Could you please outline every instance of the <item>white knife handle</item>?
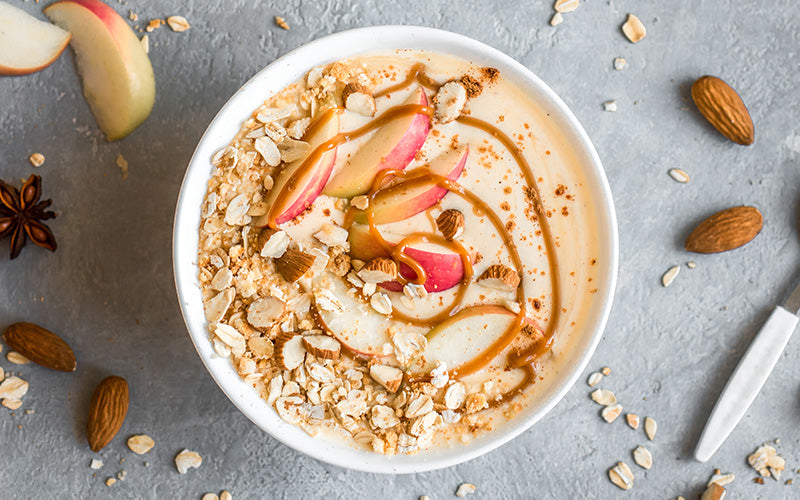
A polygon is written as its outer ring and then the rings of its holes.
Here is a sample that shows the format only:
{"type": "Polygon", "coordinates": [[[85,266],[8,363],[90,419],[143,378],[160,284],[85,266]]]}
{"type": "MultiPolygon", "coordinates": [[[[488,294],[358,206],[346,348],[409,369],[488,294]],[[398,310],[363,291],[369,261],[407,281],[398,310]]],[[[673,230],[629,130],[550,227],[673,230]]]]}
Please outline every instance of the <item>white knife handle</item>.
{"type": "Polygon", "coordinates": [[[695,450],[695,458],[700,462],[706,462],[716,452],[744,415],[764,384],[778,360],[800,319],[782,307],[777,306],[751,343],[720,396],[709,418],[695,450]]]}

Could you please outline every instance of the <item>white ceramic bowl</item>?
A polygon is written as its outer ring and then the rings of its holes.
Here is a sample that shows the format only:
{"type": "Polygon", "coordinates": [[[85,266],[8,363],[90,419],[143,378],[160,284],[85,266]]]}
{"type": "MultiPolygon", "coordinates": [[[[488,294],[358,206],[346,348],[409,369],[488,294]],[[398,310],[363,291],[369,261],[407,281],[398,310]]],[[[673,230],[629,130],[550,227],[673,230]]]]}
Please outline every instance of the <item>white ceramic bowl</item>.
{"type": "Polygon", "coordinates": [[[280,442],[313,458],[343,467],[369,472],[388,473],[411,473],[443,468],[475,458],[505,443],[529,428],[557,403],[572,386],[587,364],[601,336],[611,305],[616,279],[618,256],[618,239],[615,213],[610,189],[597,153],[582,127],[563,101],[543,82],[526,68],[508,56],[482,43],[458,34],[430,28],[402,26],[384,26],[356,29],[327,36],[309,43],[276,60],[258,73],[235,93],[212,121],[199,143],[186,172],[176,209],[173,240],[173,262],[177,290],[184,319],[198,353],[215,381],[236,406],[253,422],[280,442]],[[597,216],[600,237],[599,261],[609,263],[597,276],[593,310],[589,312],[592,329],[583,333],[573,346],[573,362],[558,374],[559,380],[547,386],[547,391],[507,424],[474,440],[469,444],[408,456],[387,457],[357,450],[310,436],[299,428],[285,423],[265,401],[237,375],[230,361],[215,354],[208,336],[196,263],[201,207],[212,168],[210,159],[216,151],[228,144],[240,128],[241,124],[267,97],[300,78],[307,70],[315,66],[367,51],[398,48],[424,49],[458,56],[474,63],[498,68],[502,75],[530,94],[552,118],[574,148],[578,161],[585,166],[589,188],[597,201],[597,216]]]}

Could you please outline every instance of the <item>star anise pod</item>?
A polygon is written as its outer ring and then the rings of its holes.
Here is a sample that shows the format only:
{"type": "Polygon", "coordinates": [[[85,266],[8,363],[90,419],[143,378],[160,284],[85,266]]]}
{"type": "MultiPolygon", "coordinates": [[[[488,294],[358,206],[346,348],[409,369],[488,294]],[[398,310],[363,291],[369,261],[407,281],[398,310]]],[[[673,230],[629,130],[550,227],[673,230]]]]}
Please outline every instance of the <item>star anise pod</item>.
{"type": "Polygon", "coordinates": [[[42,221],[56,217],[54,212],[46,210],[51,204],[52,200],[39,201],[41,196],[41,177],[37,175],[31,175],[23,184],[20,191],[0,179],[0,238],[11,235],[10,258],[14,259],[19,255],[28,238],[37,245],[54,252],[57,246],[54,236],[50,230],[42,221]]]}

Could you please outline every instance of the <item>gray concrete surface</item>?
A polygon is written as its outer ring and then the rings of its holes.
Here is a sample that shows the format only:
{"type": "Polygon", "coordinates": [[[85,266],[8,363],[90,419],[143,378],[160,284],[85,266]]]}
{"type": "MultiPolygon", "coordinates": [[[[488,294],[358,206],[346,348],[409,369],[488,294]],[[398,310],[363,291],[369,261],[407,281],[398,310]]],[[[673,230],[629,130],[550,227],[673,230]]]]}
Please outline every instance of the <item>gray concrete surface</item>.
{"type": "MultiPolygon", "coordinates": [[[[760,487],[744,458],[762,442],[780,437],[790,479],[800,465],[799,337],[792,341],[758,399],[726,444],[708,464],[694,463],[690,454],[712,404],[755,331],[799,272],[800,156],[800,4],[792,0],[755,1],[707,0],[672,2],[649,0],[586,1],[557,28],[548,26],[553,2],[352,1],[134,0],[111,4],[122,14],[131,9],[143,20],[175,14],[186,16],[193,28],[181,35],[162,28],[151,34],[151,56],[157,79],[157,103],[151,118],[129,138],[111,145],[103,139],[81,94],[70,53],[34,76],[0,79],[0,177],[14,182],[34,171],[26,159],[31,152],[45,153],[44,189],[60,216],[51,224],[60,246],[56,254],[30,247],[14,262],[7,260],[6,240],[0,242],[0,325],[27,319],[62,333],[77,353],[80,369],[74,374],[53,373],[32,365],[17,367],[0,358],[0,366],[31,381],[22,410],[0,409],[0,497],[9,499],[80,498],[200,498],[204,492],[230,489],[235,499],[252,498],[452,498],[457,485],[465,480],[479,486],[475,498],[695,498],[715,467],[738,475],[729,492],[733,498],[800,499],[800,486],[769,480],[760,487]],[[477,38],[517,58],[551,85],[574,111],[594,141],[607,170],[617,205],[621,243],[619,285],[611,318],[589,370],[609,365],[614,373],[607,382],[628,409],[657,418],[660,432],[652,444],[620,422],[603,423],[583,381],[541,422],[508,445],[471,462],[440,471],[406,476],[369,475],[319,463],[278,444],[240,414],[207,375],[184,329],[174,291],[170,255],[172,214],[184,169],[206,124],[243,81],[280,55],[321,35],[376,23],[436,26],[477,38]],[[756,126],[756,145],[744,148],[726,141],[701,118],[689,100],[689,83],[703,74],[715,74],[733,83],[749,106],[756,126]],[[710,213],[737,203],[759,206],[767,222],[761,235],[746,247],[724,255],[692,256],[681,249],[690,227],[710,213]],[[106,466],[94,473],[84,436],[85,412],[94,384],[111,372],[128,378],[133,402],[120,436],[99,454],[106,466]],[[606,470],[621,458],[631,464],[630,452],[637,444],[648,444],[656,463],[650,472],[635,468],[635,489],[624,494],[607,480],[606,470]],[[649,28],[646,40],[632,46],[619,31],[627,12],[635,12],[649,28]],[[201,452],[203,468],[179,476],[171,461],[183,447],[201,452]],[[144,431],[158,442],[148,456],[138,458],[126,449],[123,438],[144,431]],[[659,277],[670,266],[696,260],[696,270],[684,268],[671,288],[662,288],[659,277]],[[689,185],[677,184],[666,175],[671,167],[681,167],[693,176],[689,185]],[[123,180],[114,162],[119,153],[130,162],[130,176],[123,180]],[[110,488],[102,482],[124,468],[128,478],[110,488]],[[273,15],[284,16],[292,28],[288,33],[273,25],[273,15]],[[628,68],[616,72],[611,64],[618,55],[627,58],[628,68]],[[617,99],[617,113],[603,112],[602,101],[617,99]]],[[[9,0],[38,14],[43,4],[9,0]]]]}

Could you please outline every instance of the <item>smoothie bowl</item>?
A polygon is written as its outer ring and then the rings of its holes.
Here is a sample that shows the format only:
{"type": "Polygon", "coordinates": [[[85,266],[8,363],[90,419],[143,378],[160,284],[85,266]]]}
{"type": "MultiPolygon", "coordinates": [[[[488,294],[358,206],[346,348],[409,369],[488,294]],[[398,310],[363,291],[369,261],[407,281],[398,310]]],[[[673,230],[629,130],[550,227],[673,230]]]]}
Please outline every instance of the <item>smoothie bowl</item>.
{"type": "Polygon", "coordinates": [[[596,152],[572,113],[546,85],[511,58],[469,38],[429,28],[377,27],[339,33],[308,44],[269,65],[238,91],[217,115],[200,142],[185,177],[176,213],[173,254],[177,287],[184,318],[201,359],[224,392],[257,425],[288,446],[328,463],[371,472],[417,472],[451,465],[483,454],[524,431],[556,404],[583,370],[601,335],[612,300],[617,266],[616,222],[609,188],[596,152]]]}

